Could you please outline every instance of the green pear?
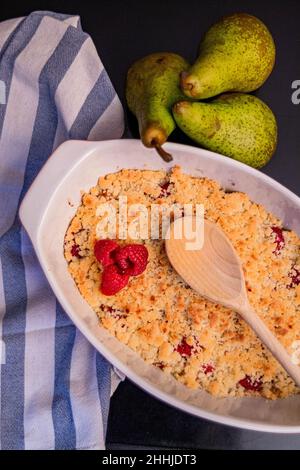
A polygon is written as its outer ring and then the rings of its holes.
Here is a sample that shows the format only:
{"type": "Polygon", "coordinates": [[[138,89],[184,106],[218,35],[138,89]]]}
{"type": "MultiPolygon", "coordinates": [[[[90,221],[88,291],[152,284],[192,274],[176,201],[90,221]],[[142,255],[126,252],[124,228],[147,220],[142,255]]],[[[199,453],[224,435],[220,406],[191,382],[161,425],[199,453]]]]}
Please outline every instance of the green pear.
{"type": "Polygon", "coordinates": [[[222,95],[208,103],[181,101],[173,105],[173,115],[176,122],[183,132],[200,145],[210,150],[226,155],[256,168],[260,168],[268,162],[274,153],[277,145],[277,126],[275,116],[267,105],[255,96],[238,93],[231,93],[222,95]]]}
{"type": "Polygon", "coordinates": [[[147,147],[154,147],[165,160],[169,161],[173,158],[161,148],[176,126],[172,114],[172,105],[177,101],[185,98],[180,89],[180,73],[188,69],[189,65],[183,57],[173,53],[164,52],[162,53],[153,53],[135,62],[130,68],[127,75],[126,92],[127,103],[130,110],[134,113],[138,120],[140,134],[143,144],[147,147]]]}
{"type": "Polygon", "coordinates": [[[181,74],[181,87],[186,96],[196,99],[206,99],[228,91],[235,92],[250,92],[259,88],[269,76],[274,66],[275,60],[275,44],[269,31],[262,21],[255,17],[247,14],[242,13],[228,16],[223,18],[209,29],[200,44],[199,55],[196,61],[188,71],[181,74]]]}

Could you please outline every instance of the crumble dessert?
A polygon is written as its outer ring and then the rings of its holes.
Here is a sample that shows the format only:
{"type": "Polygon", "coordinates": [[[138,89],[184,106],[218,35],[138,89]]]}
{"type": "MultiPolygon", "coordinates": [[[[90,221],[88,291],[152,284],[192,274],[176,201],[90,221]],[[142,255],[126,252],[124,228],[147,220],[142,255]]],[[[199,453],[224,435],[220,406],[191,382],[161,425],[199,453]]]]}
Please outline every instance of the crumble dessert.
{"type": "Polygon", "coordinates": [[[218,224],[225,232],[242,260],[249,300],[252,306],[288,351],[294,363],[300,363],[300,239],[294,232],[284,229],[280,220],[240,192],[227,192],[214,180],[190,176],[182,173],[179,167],[174,167],[171,172],[143,170],[124,170],[100,178],[97,185],[83,195],[82,202],[66,233],[64,251],[70,272],[83,296],[99,317],[100,324],[119,340],[131,348],[147,362],[174,376],[177,380],[189,387],[203,389],[216,396],[261,396],[271,399],[283,398],[299,392],[297,386],[238,314],[226,308],[206,300],[193,291],[175,272],[168,261],[162,239],[130,240],[132,239],[110,241],[108,252],[100,255],[95,249],[97,238],[96,228],[99,221],[97,210],[98,205],[108,201],[117,208],[119,196],[127,196],[128,204],[144,204],[150,212],[151,204],[203,204],[206,218],[218,224]],[[119,250],[135,244],[145,247],[140,254],[143,260],[143,269],[138,266],[137,275],[132,271],[130,275],[124,271],[121,279],[114,277],[114,290],[106,280],[112,276],[122,275],[122,271],[115,269],[116,265],[106,261],[114,250],[119,250]],[[103,276],[107,290],[106,295],[101,290],[103,276]]]}

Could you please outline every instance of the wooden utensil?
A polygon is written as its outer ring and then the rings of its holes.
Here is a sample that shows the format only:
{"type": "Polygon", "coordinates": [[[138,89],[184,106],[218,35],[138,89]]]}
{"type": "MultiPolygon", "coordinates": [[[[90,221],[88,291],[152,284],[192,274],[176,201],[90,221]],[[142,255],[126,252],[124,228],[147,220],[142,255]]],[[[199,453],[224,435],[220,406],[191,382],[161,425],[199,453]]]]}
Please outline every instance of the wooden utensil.
{"type": "MultiPolygon", "coordinates": [[[[292,362],[290,355],[249,304],[241,261],[231,243],[221,229],[213,223],[204,219],[204,240],[203,247],[199,250],[186,250],[186,244],[192,241],[187,239],[183,229],[181,238],[176,239],[174,235],[180,224],[184,224],[186,217],[175,220],[171,225],[165,244],[168,257],[170,262],[179,275],[197,292],[203,297],[236,311],[249,325],[282,366],[294,380],[296,384],[300,387],[300,367],[292,362]]],[[[192,217],[188,222],[196,227],[196,218],[192,217]]]]}

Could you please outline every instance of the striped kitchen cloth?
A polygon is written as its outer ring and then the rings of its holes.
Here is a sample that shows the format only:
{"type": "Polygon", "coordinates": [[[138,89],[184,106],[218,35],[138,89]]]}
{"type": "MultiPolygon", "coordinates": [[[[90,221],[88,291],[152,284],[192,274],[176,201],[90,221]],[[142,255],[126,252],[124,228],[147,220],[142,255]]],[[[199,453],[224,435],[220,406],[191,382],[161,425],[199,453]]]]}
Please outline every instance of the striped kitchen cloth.
{"type": "Polygon", "coordinates": [[[122,106],[97,54],[91,38],[81,30],[79,17],[46,12],[35,12],[24,18],[0,23],[0,278],[0,335],[1,341],[0,408],[0,441],[2,449],[100,449],[104,447],[110,397],[119,380],[103,357],[90,345],[70,321],[56,300],[41,271],[29,240],[19,222],[18,209],[21,201],[40,169],[56,147],[67,139],[88,139],[95,140],[121,138],[124,128],[124,123],[122,106]]]}

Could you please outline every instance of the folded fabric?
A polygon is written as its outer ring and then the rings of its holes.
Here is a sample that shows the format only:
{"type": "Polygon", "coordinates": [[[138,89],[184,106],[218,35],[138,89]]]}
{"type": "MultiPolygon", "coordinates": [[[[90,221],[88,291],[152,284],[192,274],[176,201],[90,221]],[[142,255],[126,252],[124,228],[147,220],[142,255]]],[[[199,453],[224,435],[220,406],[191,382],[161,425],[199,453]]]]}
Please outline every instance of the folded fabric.
{"type": "Polygon", "coordinates": [[[110,397],[119,380],[107,362],[86,340],[71,322],[56,300],[40,268],[27,235],[21,226],[18,216],[19,205],[38,172],[57,146],[67,139],[86,139],[95,140],[121,138],[124,128],[122,107],[90,37],[82,31],[79,17],[46,12],[34,12],[25,18],[10,20],[0,24],[0,279],[0,336],[2,348],[2,360],[0,380],[1,417],[0,426],[1,449],[100,449],[104,447],[110,397]]]}

